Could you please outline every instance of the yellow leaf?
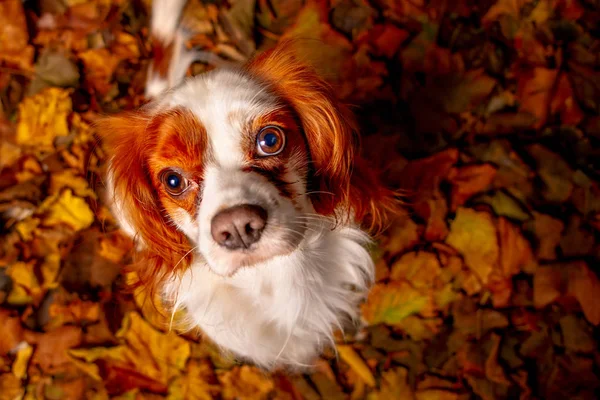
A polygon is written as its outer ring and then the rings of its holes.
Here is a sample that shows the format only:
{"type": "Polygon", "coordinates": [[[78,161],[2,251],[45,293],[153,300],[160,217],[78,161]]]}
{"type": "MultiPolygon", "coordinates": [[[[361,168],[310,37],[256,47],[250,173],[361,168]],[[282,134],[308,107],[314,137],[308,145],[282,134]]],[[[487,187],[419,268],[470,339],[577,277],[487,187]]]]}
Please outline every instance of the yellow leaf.
{"type": "Polygon", "coordinates": [[[48,210],[48,214],[44,221],[45,226],[54,226],[60,224],[65,224],[77,231],[88,227],[94,222],[94,215],[89,206],[82,198],[74,196],[71,190],[69,189],[64,191],[57,197],[49,197],[45,203],[40,208],[48,210]]]}
{"type": "Polygon", "coordinates": [[[41,266],[41,271],[43,280],[42,284],[44,288],[54,288],[57,284],[56,280],[59,272],[61,263],[61,259],[60,254],[56,253],[46,255],[44,262],[43,262],[41,266]]]}
{"type": "Polygon", "coordinates": [[[32,240],[37,230],[37,228],[40,222],[39,218],[29,218],[19,222],[15,225],[15,229],[19,234],[23,241],[28,241],[32,240]]]}
{"type": "Polygon", "coordinates": [[[185,340],[173,332],[163,333],[156,330],[151,326],[136,312],[130,312],[123,321],[123,325],[116,335],[123,344],[108,348],[100,347],[88,349],[76,349],[69,352],[73,357],[83,359],[89,363],[100,359],[130,366],[138,373],[164,385],[168,384],[172,378],[181,374],[190,355],[190,344],[185,340]]]}
{"type": "Polygon", "coordinates": [[[58,193],[64,188],[71,188],[74,194],[80,197],[87,197],[96,198],[94,191],[90,188],[87,180],[75,173],[75,171],[71,169],[66,169],[52,174],[50,178],[50,188],[49,190],[50,194],[58,193]]]}
{"type": "Polygon", "coordinates": [[[423,288],[431,288],[440,275],[441,270],[438,258],[434,253],[420,251],[422,252],[412,252],[404,254],[401,258],[392,265],[390,278],[393,280],[405,280],[410,282],[412,286],[418,289],[423,288]]]}
{"type": "Polygon", "coordinates": [[[61,136],[67,136],[69,132],[67,121],[67,116],[71,113],[72,105],[69,91],[64,89],[54,88],[48,88],[31,97],[25,98],[19,105],[19,113],[16,139],[18,144],[48,149],[52,149],[53,143],[56,137],[61,136]]]}
{"type": "Polygon", "coordinates": [[[273,380],[258,369],[244,364],[243,366],[234,368],[219,375],[219,380],[223,387],[222,395],[223,399],[250,400],[267,399],[275,387],[273,380]]]}
{"type": "Polygon", "coordinates": [[[85,74],[86,78],[97,91],[104,95],[110,90],[110,81],[119,62],[119,58],[114,54],[105,48],[96,48],[87,50],[79,54],[84,66],[85,74]]]}
{"type": "Polygon", "coordinates": [[[210,400],[217,396],[220,388],[218,385],[211,383],[214,379],[212,367],[209,362],[201,362],[193,359],[187,366],[185,370],[185,375],[177,377],[169,387],[169,392],[167,400],[210,400]]]}
{"type": "Polygon", "coordinates": [[[21,399],[23,396],[24,388],[22,388],[22,384],[21,380],[10,373],[7,373],[0,375],[0,399],[5,400],[12,400],[21,399]]]}
{"type": "Polygon", "coordinates": [[[102,237],[100,240],[100,246],[99,255],[102,257],[115,263],[120,263],[125,256],[132,248],[132,243],[129,237],[119,231],[109,236],[102,237]]]}
{"type": "Polygon", "coordinates": [[[485,284],[487,284],[489,276],[492,271],[498,262],[499,252],[496,230],[491,215],[486,212],[480,212],[466,208],[458,208],[455,218],[451,225],[450,232],[446,240],[447,243],[459,251],[463,256],[466,264],[479,278],[485,284]]]}
{"type": "Polygon", "coordinates": [[[15,360],[12,366],[12,371],[15,376],[20,379],[24,379],[27,375],[27,370],[33,351],[33,347],[24,342],[19,346],[16,356],[15,360]]]}
{"type": "Polygon", "coordinates": [[[342,360],[345,361],[364,382],[371,387],[375,387],[376,383],[375,379],[370,369],[364,362],[361,357],[357,354],[351,346],[347,345],[337,345],[337,349],[342,360]]]}
{"type": "Polygon", "coordinates": [[[11,305],[21,305],[31,303],[33,300],[38,298],[41,293],[38,281],[34,273],[34,265],[31,263],[17,262],[9,267],[7,270],[7,275],[10,276],[13,282],[13,286],[7,300],[11,305]]]}
{"type": "Polygon", "coordinates": [[[363,317],[371,324],[386,323],[391,325],[398,324],[406,317],[410,315],[419,313],[424,311],[431,307],[431,299],[427,296],[422,294],[406,282],[402,281],[400,282],[392,282],[388,284],[378,284],[373,287],[366,302],[362,307],[363,317]]]}

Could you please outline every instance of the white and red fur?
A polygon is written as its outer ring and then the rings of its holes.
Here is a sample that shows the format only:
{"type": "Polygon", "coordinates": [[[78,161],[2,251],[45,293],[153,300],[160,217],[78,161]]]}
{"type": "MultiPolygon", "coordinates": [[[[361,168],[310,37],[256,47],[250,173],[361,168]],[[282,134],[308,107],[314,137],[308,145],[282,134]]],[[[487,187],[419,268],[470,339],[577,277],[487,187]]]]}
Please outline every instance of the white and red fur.
{"type": "Polygon", "coordinates": [[[358,319],[358,306],[374,278],[374,265],[366,247],[370,242],[369,235],[359,226],[380,226],[385,212],[396,207],[391,191],[384,189],[356,152],[357,132],[351,113],[335,99],[332,89],[309,67],[298,61],[291,43],[282,43],[238,69],[219,69],[183,81],[183,73],[194,58],[181,44],[178,22],[185,1],[154,0],[151,32],[155,41],[155,59],[149,75],[147,94],[154,99],[142,109],[106,118],[97,127],[110,154],[107,184],[114,213],[122,228],[137,240],[139,255],[135,268],[141,282],[157,289],[174,310],[184,309],[188,328],[198,328],[225,351],[267,369],[309,367],[326,346],[333,344],[334,331],[358,319]],[[257,204],[268,211],[267,225],[259,242],[249,251],[233,251],[220,247],[210,235],[211,218],[221,209],[241,204],[257,204]],[[256,133],[265,125],[279,125],[286,134],[287,145],[281,154],[267,158],[255,155],[256,133]],[[175,198],[167,193],[158,176],[166,168],[177,168],[191,183],[184,196],[175,198]]]}

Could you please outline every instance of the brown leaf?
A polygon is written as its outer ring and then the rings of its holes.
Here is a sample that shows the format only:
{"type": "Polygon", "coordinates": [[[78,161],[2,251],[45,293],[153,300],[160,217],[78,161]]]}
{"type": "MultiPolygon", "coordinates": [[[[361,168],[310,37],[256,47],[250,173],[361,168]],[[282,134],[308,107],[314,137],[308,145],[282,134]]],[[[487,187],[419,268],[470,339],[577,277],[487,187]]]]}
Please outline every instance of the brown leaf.
{"type": "Polygon", "coordinates": [[[518,84],[517,96],[520,101],[519,111],[528,113],[532,115],[536,118],[533,128],[539,128],[545,124],[547,119],[553,94],[552,91],[554,87],[557,76],[558,70],[537,67],[529,71],[525,71],[520,74],[518,84]]]}
{"type": "Polygon", "coordinates": [[[535,273],[535,263],[529,242],[523,236],[519,228],[501,216],[498,220],[498,231],[500,247],[500,264],[503,275],[509,278],[519,273],[523,270],[530,274],[535,273]]]}
{"type": "Polygon", "coordinates": [[[536,236],[538,240],[537,253],[537,257],[541,260],[552,260],[556,259],[556,249],[561,239],[564,226],[563,222],[548,215],[534,211],[533,213],[534,219],[526,224],[527,229],[536,236]]]}
{"type": "Polygon", "coordinates": [[[472,271],[476,273],[480,280],[486,285],[490,274],[497,264],[499,256],[499,250],[495,227],[490,214],[485,212],[480,212],[465,208],[458,208],[456,216],[450,227],[450,232],[446,240],[447,243],[459,251],[463,256],[466,264],[472,271]]]}
{"type": "Polygon", "coordinates": [[[486,190],[495,178],[496,172],[496,168],[489,164],[483,164],[481,165],[470,165],[452,169],[449,173],[448,180],[452,185],[450,210],[455,211],[460,206],[464,205],[467,200],[475,194],[486,190]]]}
{"type": "Polygon", "coordinates": [[[573,189],[573,171],[568,164],[560,156],[541,145],[534,144],[528,147],[529,154],[536,160],[538,167],[538,173],[544,185],[543,195],[546,200],[552,202],[564,202],[570,197],[573,189]]]}

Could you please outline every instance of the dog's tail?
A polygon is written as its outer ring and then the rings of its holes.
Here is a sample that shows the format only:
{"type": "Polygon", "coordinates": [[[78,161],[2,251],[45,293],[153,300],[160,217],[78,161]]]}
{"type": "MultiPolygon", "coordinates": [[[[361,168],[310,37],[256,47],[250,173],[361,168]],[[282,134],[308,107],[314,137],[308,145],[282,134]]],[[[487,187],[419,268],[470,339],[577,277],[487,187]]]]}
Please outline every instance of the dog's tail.
{"type": "Polygon", "coordinates": [[[172,87],[180,83],[184,78],[188,68],[196,60],[196,53],[186,49],[185,44],[187,36],[185,31],[181,24],[182,14],[188,0],[152,0],[150,30],[153,46],[153,58],[149,67],[145,93],[147,99],[152,99],[172,87]]]}

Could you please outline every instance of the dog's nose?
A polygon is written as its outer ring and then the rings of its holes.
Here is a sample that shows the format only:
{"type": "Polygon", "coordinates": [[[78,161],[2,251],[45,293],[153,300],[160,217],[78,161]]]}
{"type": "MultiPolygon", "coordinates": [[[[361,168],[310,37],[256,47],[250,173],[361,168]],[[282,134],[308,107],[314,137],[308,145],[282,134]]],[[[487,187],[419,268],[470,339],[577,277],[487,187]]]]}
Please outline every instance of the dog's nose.
{"type": "Polygon", "coordinates": [[[241,249],[242,248],[246,249],[251,245],[259,241],[263,230],[266,224],[267,212],[264,208],[256,205],[245,204],[229,208],[219,212],[213,218],[211,222],[211,234],[213,238],[219,245],[231,250],[241,249]]]}

